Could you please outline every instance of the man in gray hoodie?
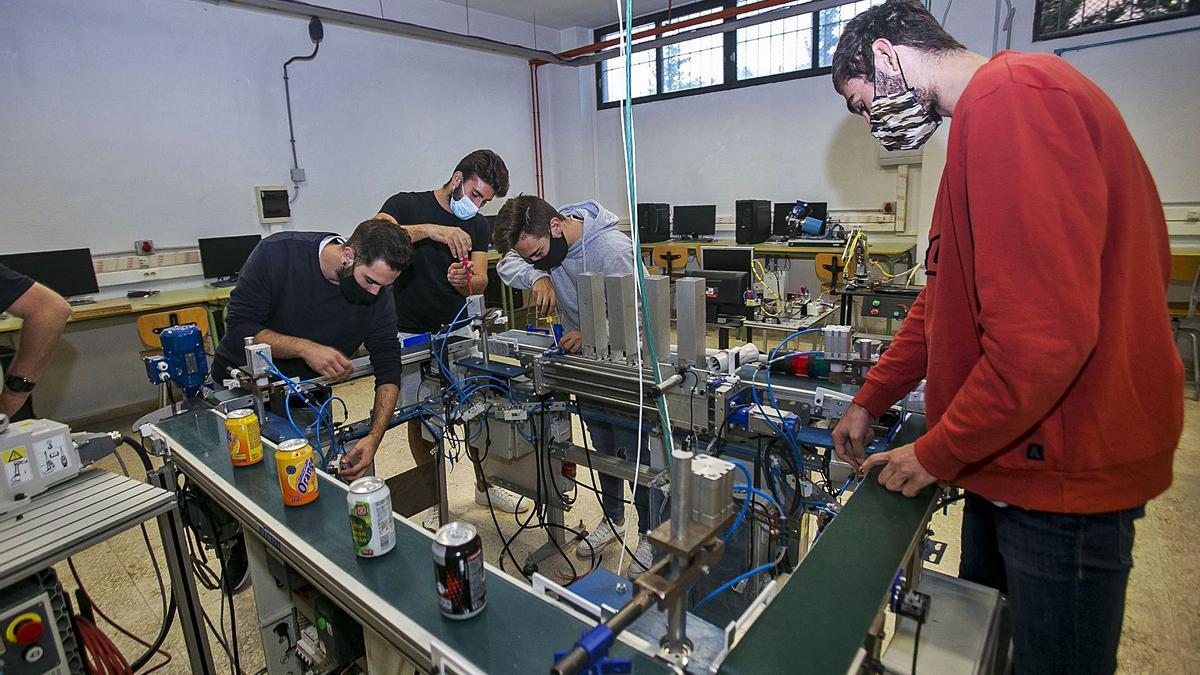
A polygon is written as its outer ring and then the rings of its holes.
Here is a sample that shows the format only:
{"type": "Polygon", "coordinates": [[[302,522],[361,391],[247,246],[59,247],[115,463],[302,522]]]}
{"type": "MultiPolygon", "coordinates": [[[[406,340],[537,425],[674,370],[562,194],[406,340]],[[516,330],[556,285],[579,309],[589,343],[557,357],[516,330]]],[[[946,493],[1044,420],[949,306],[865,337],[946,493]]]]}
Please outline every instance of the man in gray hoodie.
{"type": "MultiPolygon", "coordinates": [[[[631,239],[617,228],[617,217],[593,200],[556,208],[538,197],[522,195],[505,202],[493,224],[493,246],[504,255],[496,270],[504,283],[514,288],[531,290],[536,307],[542,316],[555,315],[565,331],[559,345],[565,352],[578,352],[581,348],[580,324],[576,277],[587,271],[607,275],[632,273],[634,262],[631,239]]],[[[604,516],[575,553],[584,560],[622,539],[626,528],[624,516],[624,486],[619,478],[600,474],[601,500],[604,516]]],[[[596,450],[605,454],[633,459],[637,451],[638,435],[635,429],[589,418],[588,410],[580,410],[596,450]]],[[[652,563],[652,549],[644,534],[650,529],[648,489],[634,489],[634,503],[638,517],[639,535],[629,572],[636,577],[652,563]]],[[[643,434],[641,462],[648,465],[650,454],[643,434]]]]}

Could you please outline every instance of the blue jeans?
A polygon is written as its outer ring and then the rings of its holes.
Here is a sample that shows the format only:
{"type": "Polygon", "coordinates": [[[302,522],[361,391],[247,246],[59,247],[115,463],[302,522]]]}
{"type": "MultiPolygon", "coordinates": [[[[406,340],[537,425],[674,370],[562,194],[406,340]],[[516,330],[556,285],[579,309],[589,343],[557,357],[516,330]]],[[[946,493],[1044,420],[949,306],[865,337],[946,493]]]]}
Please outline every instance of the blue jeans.
{"type": "Polygon", "coordinates": [[[1014,672],[1042,675],[1065,673],[1114,673],[1124,611],[1127,582],[1131,566],[1136,519],[1144,516],[1144,506],[1122,511],[1086,515],[1046,513],[1013,507],[998,507],[982,497],[968,493],[965,502],[959,577],[997,589],[1007,595],[1014,648],[1014,672]]]}
{"type": "MultiPolygon", "coordinates": [[[[633,462],[637,453],[638,434],[632,429],[606,422],[585,420],[587,431],[590,435],[594,449],[607,455],[623,458],[633,462]]],[[[624,516],[624,487],[622,479],[598,472],[601,491],[601,501],[604,514],[615,523],[621,521],[624,516]]],[[[640,531],[649,531],[651,523],[649,516],[649,487],[640,487],[635,490],[634,504],[639,520],[638,526],[640,531]]],[[[646,466],[650,465],[650,452],[648,446],[648,439],[644,435],[642,442],[641,464],[646,466]]]]}

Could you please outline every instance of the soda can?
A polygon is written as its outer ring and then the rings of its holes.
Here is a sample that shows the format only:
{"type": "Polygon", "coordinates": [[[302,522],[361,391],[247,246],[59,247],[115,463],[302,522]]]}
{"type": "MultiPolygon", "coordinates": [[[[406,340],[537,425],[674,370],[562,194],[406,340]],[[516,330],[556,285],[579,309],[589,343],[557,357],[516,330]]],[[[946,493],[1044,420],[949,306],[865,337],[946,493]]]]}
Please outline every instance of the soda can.
{"type": "Polygon", "coordinates": [[[455,620],[469,619],[480,613],[486,605],[485,584],[485,572],[481,540],[474,525],[456,520],[443,526],[436,533],[433,548],[434,565],[440,611],[444,617],[455,620]]]}
{"type": "Polygon", "coordinates": [[[317,470],[311,445],[305,439],[288,439],[278,445],[275,455],[277,474],[281,489],[283,502],[286,506],[297,506],[310,503],[318,497],[318,483],[317,470]]]}
{"type": "Polygon", "coordinates": [[[396,542],[390,494],[390,490],[383,480],[373,476],[365,476],[354,481],[350,484],[347,496],[350,521],[355,553],[361,557],[378,557],[390,551],[396,542]]]}
{"type": "Polygon", "coordinates": [[[240,467],[249,466],[260,462],[263,457],[260,428],[257,416],[252,409],[239,409],[230,412],[227,416],[225,422],[228,444],[232,465],[240,467]]]}

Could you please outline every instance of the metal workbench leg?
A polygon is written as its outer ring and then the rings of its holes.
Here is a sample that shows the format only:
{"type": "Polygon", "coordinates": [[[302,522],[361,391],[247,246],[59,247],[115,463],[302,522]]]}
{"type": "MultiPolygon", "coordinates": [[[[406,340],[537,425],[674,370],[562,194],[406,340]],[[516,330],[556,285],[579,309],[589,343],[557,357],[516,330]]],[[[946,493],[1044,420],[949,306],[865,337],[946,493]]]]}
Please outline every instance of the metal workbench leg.
{"type": "MultiPolygon", "coordinates": [[[[181,505],[157,517],[165,554],[172,591],[177,606],[180,624],[188,653],[191,673],[205,675],[216,673],[192,571],[190,554],[186,545],[184,526],[180,512],[181,505]]],[[[173,493],[177,491],[176,473],[172,464],[168,462],[160,468],[149,473],[148,478],[156,485],[173,493]]]]}

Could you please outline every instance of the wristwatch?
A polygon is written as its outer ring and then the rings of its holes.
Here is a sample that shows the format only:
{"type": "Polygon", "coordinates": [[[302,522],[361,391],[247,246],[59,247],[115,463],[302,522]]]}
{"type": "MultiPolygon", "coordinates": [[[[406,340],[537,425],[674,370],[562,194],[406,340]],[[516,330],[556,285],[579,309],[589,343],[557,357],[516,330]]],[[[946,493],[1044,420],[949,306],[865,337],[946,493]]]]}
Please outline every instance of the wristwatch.
{"type": "Polygon", "coordinates": [[[27,393],[32,391],[37,384],[24,377],[16,375],[8,375],[4,381],[5,388],[16,393],[27,393]]]}

